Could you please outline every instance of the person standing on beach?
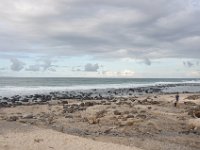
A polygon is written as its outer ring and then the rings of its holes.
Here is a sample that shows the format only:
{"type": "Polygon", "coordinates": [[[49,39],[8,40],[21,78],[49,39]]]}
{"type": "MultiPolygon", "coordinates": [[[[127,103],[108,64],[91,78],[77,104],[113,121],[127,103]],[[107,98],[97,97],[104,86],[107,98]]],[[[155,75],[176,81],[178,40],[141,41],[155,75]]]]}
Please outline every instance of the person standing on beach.
{"type": "Polygon", "coordinates": [[[177,106],[179,99],[179,93],[177,93],[175,97],[176,99],[175,103],[174,104],[175,108],[177,106]]]}

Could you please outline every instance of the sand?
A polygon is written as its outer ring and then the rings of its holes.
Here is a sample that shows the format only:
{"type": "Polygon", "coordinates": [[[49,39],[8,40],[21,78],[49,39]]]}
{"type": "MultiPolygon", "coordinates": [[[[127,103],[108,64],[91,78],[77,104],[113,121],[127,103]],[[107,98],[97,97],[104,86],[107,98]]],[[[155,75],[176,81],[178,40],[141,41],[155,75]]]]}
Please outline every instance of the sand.
{"type": "MultiPolygon", "coordinates": [[[[7,132],[0,135],[0,149],[3,150],[48,150],[52,149],[59,150],[103,150],[114,150],[112,149],[119,150],[139,150],[139,148],[129,147],[123,145],[108,143],[99,142],[92,140],[87,139],[58,132],[48,129],[43,129],[31,126],[23,126],[19,124],[15,124],[15,128],[7,130],[7,132]],[[26,131],[21,129],[26,128],[26,131]]],[[[9,124],[8,122],[7,125],[9,124]]]]}
{"type": "Polygon", "coordinates": [[[200,93],[194,93],[190,94],[180,94],[180,101],[177,108],[173,104],[175,99],[173,94],[153,94],[143,95],[136,97],[116,98],[112,100],[90,100],[82,102],[78,100],[67,100],[69,103],[64,105],[59,101],[52,103],[40,105],[19,106],[4,108],[0,108],[0,149],[4,150],[13,150],[18,149],[23,150],[54,149],[58,150],[67,149],[93,150],[108,149],[124,150],[128,149],[159,150],[166,150],[170,149],[183,150],[200,150],[200,121],[198,117],[198,109],[196,115],[193,115],[200,104],[200,93]]]}

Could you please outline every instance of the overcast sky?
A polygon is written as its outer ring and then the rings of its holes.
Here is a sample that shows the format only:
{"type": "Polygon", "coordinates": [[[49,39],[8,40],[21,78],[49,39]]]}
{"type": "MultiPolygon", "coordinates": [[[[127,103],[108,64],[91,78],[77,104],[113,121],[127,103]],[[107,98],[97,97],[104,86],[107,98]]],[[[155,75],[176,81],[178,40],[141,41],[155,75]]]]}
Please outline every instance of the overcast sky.
{"type": "Polygon", "coordinates": [[[37,77],[41,76],[68,77],[200,77],[200,0],[100,0],[0,0],[0,76],[24,76],[37,77]]]}

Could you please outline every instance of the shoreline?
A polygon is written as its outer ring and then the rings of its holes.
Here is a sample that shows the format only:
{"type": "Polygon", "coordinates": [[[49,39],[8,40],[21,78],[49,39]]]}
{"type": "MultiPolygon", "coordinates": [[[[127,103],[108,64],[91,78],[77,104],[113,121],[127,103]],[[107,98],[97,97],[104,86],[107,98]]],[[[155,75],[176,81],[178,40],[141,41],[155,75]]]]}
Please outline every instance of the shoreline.
{"type": "Polygon", "coordinates": [[[13,105],[18,105],[37,104],[44,104],[50,101],[56,100],[69,99],[90,100],[103,100],[101,99],[111,100],[114,98],[119,97],[123,97],[136,96],[148,94],[173,94],[177,92],[182,93],[196,93],[200,92],[200,84],[188,83],[186,84],[171,84],[152,86],[141,87],[131,88],[115,88],[99,89],[79,90],[75,90],[59,91],[44,93],[33,94],[29,94],[25,95],[21,94],[10,96],[1,96],[0,94],[0,107],[9,107],[13,105]]]}

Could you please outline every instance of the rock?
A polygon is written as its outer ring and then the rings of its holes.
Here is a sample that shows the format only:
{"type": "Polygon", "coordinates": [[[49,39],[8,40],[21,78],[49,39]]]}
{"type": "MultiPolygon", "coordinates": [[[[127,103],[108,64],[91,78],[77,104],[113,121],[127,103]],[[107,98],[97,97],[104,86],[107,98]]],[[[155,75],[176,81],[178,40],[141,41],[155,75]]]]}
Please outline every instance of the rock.
{"type": "Polygon", "coordinates": [[[69,114],[65,115],[65,118],[73,118],[73,116],[71,115],[67,115],[69,114]]]}
{"type": "Polygon", "coordinates": [[[116,109],[113,113],[115,114],[113,115],[121,115],[122,113],[117,110],[116,109]]]}
{"type": "Polygon", "coordinates": [[[146,119],[147,117],[148,116],[141,114],[139,114],[135,117],[137,118],[146,119]]]}
{"type": "Polygon", "coordinates": [[[89,106],[93,106],[95,104],[92,102],[85,102],[84,106],[89,107],[89,106]]]}
{"type": "Polygon", "coordinates": [[[110,102],[114,102],[114,103],[118,101],[115,99],[110,102]]]}
{"type": "Polygon", "coordinates": [[[146,110],[141,110],[140,113],[146,113],[146,110]]]}
{"type": "Polygon", "coordinates": [[[4,102],[0,102],[0,107],[4,107],[8,106],[8,102],[2,101],[4,102]]]}
{"type": "Polygon", "coordinates": [[[116,102],[116,105],[122,105],[122,102],[116,102]]]}
{"type": "Polygon", "coordinates": [[[188,115],[189,115],[196,118],[200,118],[200,106],[195,106],[197,107],[193,107],[193,108],[189,110],[188,115]]]}
{"type": "Polygon", "coordinates": [[[104,117],[104,116],[107,111],[105,110],[99,110],[101,111],[97,111],[95,115],[97,117],[95,118],[100,118],[104,117]]]}
{"type": "Polygon", "coordinates": [[[11,116],[6,119],[8,121],[17,121],[19,119],[18,116],[11,116]]]}
{"type": "Polygon", "coordinates": [[[25,98],[20,101],[24,102],[29,102],[29,99],[25,98]]]}
{"type": "Polygon", "coordinates": [[[33,117],[33,115],[31,114],[26,114],[22,116],[22,119],[32,119],[33,117]]]}
{"type": "Polygon", "coordinates": [[[89,124],[98,124],[100,120],[95,117],[89,117],[91,118],[87,118],[89,124]]]}
{"type": "Polygon", "coordinates": [[[198,105],[197,104],[193,102],[184,102],[185,105],[194,106],[198,105]]]}
{"type": "Polygon", "coordinates": [[[155,105],[157,105],[161,103],[158,101],[150,101],[150,104],[155,105]]]}
{"type": "Polygon", "coordinates": [[[102,133],[109,134],[110,132],[113,128],[108,128],[110,129],[107,129],[102,133]]]}
{"type": "Polygon", "coordinates": [[[199,111],[195,111],[194,114],[195,117],[200,118],[200,109],[199,111]]]}
{"type": "Polygon", "coordinates": [[[72,113],[74,112],[74,109],[72,107],[68,107],[70,108],[65,109],[65,112],[72,113]]]}
{"type": "Polygon", "coordinates": [[[132,110],[131,113],[133,114],[137,114],[138,113],[137,110],[132,110]]]}
{"type": "Polygon", "coordinates": [[[131,112],[127,111],[124,111],[123,114],[129,114],[131,112]]]}
{"type": "Polygon", "coordinates": [[[62,101],[63,106],[64,105],[68,104],[68,101],[62,101]]]}
{"type": "Polygon", "coordinates": [[[109,102],[105,103],[103,104],[105,105],[111,105],[111,103],[109,102]]]}
{"type": "Polygon", "coordinates": [[[134,121],[132,120],[128,120],[125,125],[128,126],[132,126],[134,123],[134,121]]]}
{"type": "Polygon", "coordinates": [[[134,118],[134,115],[130,114],[125,117],[127,118],[134,118]]]}
{"type": "Polygon", "coordinates": [[[2,100],[7,101],[10,99],[7,97],[3,97],[2,100]]]}
{"type": "Polygon", "coordinates": [[[194,100],[200,99],[200,95],[192,95],[190,96],[189,96],[185,99],[194,100]]]}
{"type": "Polygon", "coordinates": [[[81,102],[80,107],[84,107],[85,105],[86,104],[82,103],[81,102]]]}
{"type": "Polygon", "coordinates": [[[20,119],[19,122],[24,123],[25,123],[28,124],[26,123],[31,124],[35,124],[36,122],[36,120],[34,119],[20,119]]]}
{"type": "Polygon", "coordinates": [[[81,107],[77,104],[73,104],[71,105],[63,105],[63,112],[66,113],[67,112],[68,113],[72,113],[76,111],[82,110],[84,110],[79,108],[81,107]]]}
{"type": "Polygon", "coordinates": [[[199,133],[200,133],[200,118],[196,119],[191,119],[188,121],[188,125],[189,129],[193,130],[199,133]]]}

